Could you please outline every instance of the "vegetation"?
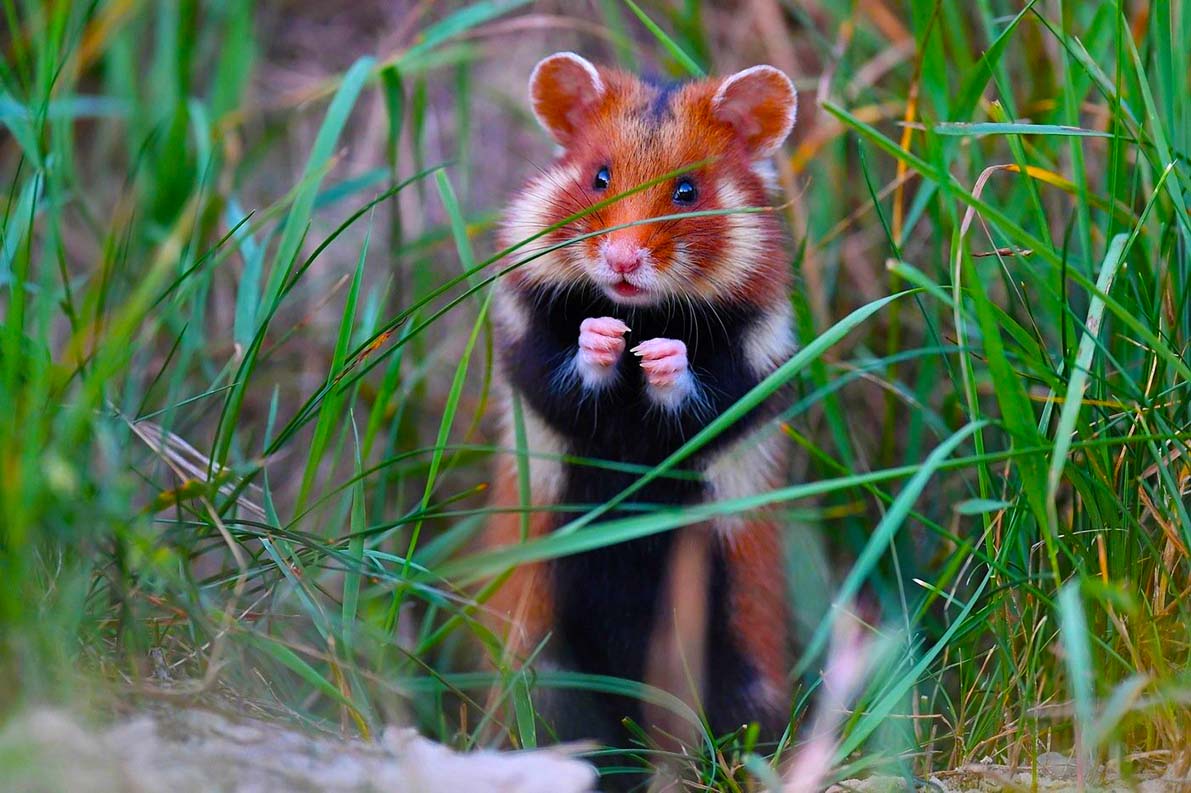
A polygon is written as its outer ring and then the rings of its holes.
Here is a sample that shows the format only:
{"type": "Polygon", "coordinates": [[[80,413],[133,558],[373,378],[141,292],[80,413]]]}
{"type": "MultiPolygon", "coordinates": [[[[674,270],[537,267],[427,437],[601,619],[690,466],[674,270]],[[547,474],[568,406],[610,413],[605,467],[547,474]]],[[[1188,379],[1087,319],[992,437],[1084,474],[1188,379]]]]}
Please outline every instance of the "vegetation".
{"type": "MultiPolygon", "coordinates": [[[[34,700],[224,692],[312,726],[369,734],[387,720],[404,720],[453,745],[548,742],[532,713],[543,686],[571,685],[657,696],[627,682],[475,666],[474,647],[500,659],[499,641],[474,619],[492,585],[476,586],[516,564],[666,530],[743,502],[586,525],[502,554],[478,554],[469,542],[483,522],[493,436],[481,420],[492,397],[491,283],[511,261],[490,234],[501,204],[550,148],[526,112],[523,83],[535,59],[560,48],[677,77],[771,62],[797,76],[802,118],[782,159],[802,351],[761,389],[794,383],[800,396],[782,426],[801,450],[786,487],[767,496],[790,525],[792,595],[803,637],[789,745],[812,703],[832,623],[858,600],[880,616],[869,682],[840,730],[839,774],[887,763],[907,774],[986,757],[1027,766],[1049,748],[1121,759],[1190,746],[1191,438],[1191,10],[1180,0],[771,2],[724,8],[690,1],[553,3],[354,3],[342,22],[301,1],[268,12],[245,0],[2,2],[0,85],[0,713],[34,700]]],[[[747,732],[725,739],[692,770],[718,790],[760,788],[789,749],[752,745],[747,732]]]]}

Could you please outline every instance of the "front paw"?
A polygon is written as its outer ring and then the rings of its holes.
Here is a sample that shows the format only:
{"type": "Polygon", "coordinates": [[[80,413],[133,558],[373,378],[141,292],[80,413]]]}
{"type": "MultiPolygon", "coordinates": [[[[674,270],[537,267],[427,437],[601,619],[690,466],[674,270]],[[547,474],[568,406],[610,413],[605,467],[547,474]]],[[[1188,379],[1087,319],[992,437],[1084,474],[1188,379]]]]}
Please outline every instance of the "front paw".
{"type": "Polygon", "coordinates": [[[605,382],[615,371],[616,365],[625,350],[624,334],[629,332],[629,327],[620,320],[611,317],[586,318],[581,322],[576,365],[580,375],[586,385],[595,385],[605,382]]]}
{"type": "Polygon", "coordinates": [[[656,401],[671,407],[675,407],[694,391],[694,381],[690,372],[686,346],[684,342],[674,339],[656,338],[641,343],[630,351],[640,358],[640,364],[651,394],[656,401]]]}

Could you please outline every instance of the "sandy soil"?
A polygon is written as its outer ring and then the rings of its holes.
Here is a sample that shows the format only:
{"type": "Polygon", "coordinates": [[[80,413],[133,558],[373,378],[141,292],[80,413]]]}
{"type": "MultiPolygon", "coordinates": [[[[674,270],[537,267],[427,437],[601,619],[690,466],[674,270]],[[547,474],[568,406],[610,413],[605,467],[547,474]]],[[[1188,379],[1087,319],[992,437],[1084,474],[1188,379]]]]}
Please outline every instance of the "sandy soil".
{"type": "MultiPolygon", "coordinates": [[[[920,793],[1074,793],[1185,793],[1191,790],[1191,779],[1177,771],[1174,765],[1157,764],[1125,777],[1113,765],[1103,765],[1092,769],[1085,780],[1080,780],[1077,767],[1071,758],[1055,752],[1047,752],[1037,758],[1036,769],[1016,769],[993,763],[976,763],[935,774],[915,789],[920,793]]],[[[849,780],[832,786],[826,793],[915,793],[902,777],[876,776],[861,780],[849,780]]]]}

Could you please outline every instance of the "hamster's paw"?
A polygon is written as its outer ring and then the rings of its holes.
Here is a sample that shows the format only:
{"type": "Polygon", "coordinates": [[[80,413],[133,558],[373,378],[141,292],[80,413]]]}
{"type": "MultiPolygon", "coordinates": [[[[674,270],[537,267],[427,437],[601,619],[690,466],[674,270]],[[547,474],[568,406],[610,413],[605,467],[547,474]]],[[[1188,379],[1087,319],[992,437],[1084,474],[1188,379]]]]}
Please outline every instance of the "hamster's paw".
{"type": "Polygon", "coordinates": [[[667,407],[675,408],[694,392],[695,386],[694,380],[690,372],[686,344],[677,339],[656,338],[642,342],[630,351],[640,358],[640,364],[646,379],[649,393],[655,402],[667,407]]]}
{"type": "Polygon", "coordinates": [[[588,385],[596,385],[601,384],[614,374],[616,365],[625,349],[624,335],[631,329],[620,320],[611,317],[586,318],[581,322],[576,361],[577,370],[584,383],[588,385]]]}

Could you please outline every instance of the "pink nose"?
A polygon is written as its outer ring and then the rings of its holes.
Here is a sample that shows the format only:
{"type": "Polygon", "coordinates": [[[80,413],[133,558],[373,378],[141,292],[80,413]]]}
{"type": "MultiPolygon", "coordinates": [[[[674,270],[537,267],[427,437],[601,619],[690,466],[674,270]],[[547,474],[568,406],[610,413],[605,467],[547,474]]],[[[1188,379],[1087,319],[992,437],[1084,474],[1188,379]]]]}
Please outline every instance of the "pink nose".
{"type": "Polygon", "coordinates": [[[630,273],[636,270],[641,266],[645,251],[638,246],[626,240],[613,240],[607,244],[603,253],[605,261],[613,272],[622,275],[630,273]]]}

